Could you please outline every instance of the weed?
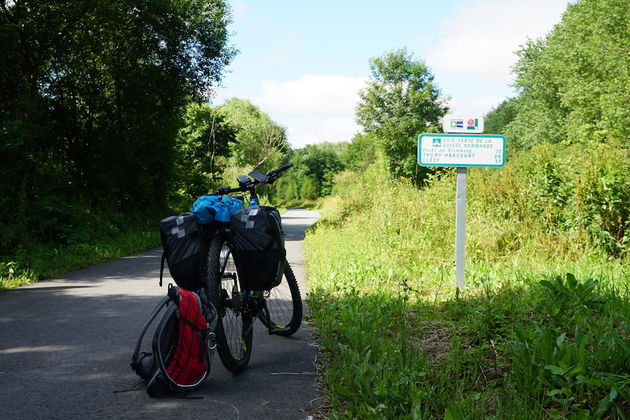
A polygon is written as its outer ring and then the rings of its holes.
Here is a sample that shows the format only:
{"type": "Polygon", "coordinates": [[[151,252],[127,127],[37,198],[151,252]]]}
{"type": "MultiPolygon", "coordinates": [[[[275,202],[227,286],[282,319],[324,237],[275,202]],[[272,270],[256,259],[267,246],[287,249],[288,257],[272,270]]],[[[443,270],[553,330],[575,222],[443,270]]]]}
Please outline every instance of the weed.
{"type": "MultiPolygon", "coordinates": [[[[313,320],[321,339],[324,362],[322,376],[327,387],[333,418],[497,418],[596,417],[626,418],[629,404],[630,356],[628,352],[630,313],[627,267],[624,259],[615,259],[578,219],[570,202],[585,179],[565,178],[567,167],[553,168],[562,159],[549,150],[533,153],[548,153],[546,166],[537,173],[548,183],[535,186],[525,163],[515,165],[506,176],[476,170],[471,178],[470,223],[467,278],[470,288],[456,295],[452,278],[452,244],[454,233],[454,181],[447,171],[434,176],[423,191],[399,181],[388,181],[375,164],[361,176],[340,176],[331,217],[307,232],[306,247],[310,287],[308,298],[313,320]],[[535,205],[543,208],[538,213],[529,210],[535,205]]],[[[618,239],[615,255],[628,254],[618,239]]]]}

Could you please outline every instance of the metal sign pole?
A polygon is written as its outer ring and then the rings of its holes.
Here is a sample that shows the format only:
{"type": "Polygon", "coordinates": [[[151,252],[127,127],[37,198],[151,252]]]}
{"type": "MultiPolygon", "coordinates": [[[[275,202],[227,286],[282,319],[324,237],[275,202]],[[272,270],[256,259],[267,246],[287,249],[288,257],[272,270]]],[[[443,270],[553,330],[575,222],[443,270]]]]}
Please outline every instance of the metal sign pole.
{"type": "Polygon", "coordinates": [[[456,230],[455,237],[456,253],[455,258],[456,280],[456,285],[458,289],[463,289],[465,286],[465,233],[466,211],[466,191],[467,171],[467,167],[458,167],[457,170],[456,193],[456,230]]]}

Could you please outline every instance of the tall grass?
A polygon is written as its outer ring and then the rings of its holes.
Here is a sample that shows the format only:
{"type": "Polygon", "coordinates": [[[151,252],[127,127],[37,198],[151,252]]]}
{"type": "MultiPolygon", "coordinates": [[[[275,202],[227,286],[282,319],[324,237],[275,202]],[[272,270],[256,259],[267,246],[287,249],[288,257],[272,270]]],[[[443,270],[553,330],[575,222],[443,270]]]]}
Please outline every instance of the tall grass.
{"type": "Polygon", "coordinates": [[[596,151],[586,158],[551,146],[542,146],[527,154],[517,156],[502,170],[471,170],[469,177],[467,268],[468,289],[457,293],[453,279],[455,179],[451,171],[440,171],[422,191],[388,178],[378,162],[360,176],[348,173],[338,176],[333,210],[307,234],[306,243],[310,309],[323,349],[322,379],[328,392],[334,418],[482,418],[605,417],[626,418],[630,403],[630,312],[627,264],[627,211],[628,181],[623,176],[625,153],[596,151]]]}

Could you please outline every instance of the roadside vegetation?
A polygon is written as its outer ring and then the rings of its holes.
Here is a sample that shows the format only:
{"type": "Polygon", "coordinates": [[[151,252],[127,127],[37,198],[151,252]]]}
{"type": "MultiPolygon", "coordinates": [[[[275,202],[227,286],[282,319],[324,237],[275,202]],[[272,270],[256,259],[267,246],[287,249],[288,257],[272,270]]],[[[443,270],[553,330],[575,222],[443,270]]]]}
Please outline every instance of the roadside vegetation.
{"type": "Polygon", "coordinates": [[[223,0],[144,2],[58,2],[25,0],[1,2],[0,9],[0,164],[3,173],[0,190],[0,288],[10,287],[89,263],[156,245],[156,237],[146,228],[168,212],[168,192],[174,188],[175,163],[184,150],[176,144],[186,105],[202,101],[221,78],[236,51],[228,43],[229,8],[223,0]]]}
{"type": "Polygon", "coordinates": [[[248,100],[235,98],[218,107],[207,103],[236,52],[228,40],[229,7],[224,0],[140,2],[113,3],[108,1],[80,2],[24,1],[0,4],[0,114],[0,162],[3,172],[0,184],[0,291],[81,267],[159,245],[158,224],[163,217],[188,210],[195,198],[221,185],[232,184],[237,176],[255,169],[267,171],[293,158],[300,162],[284,196],[275,189],[260,191],[276,204],[311,202],[331,192],[333,173],[342,169],[333,146],[311,146],[303,152],[289,149],[285,129],[248,100]]]}
{"type": "MultiPolygon", "coordinates": [[[[136,220],[136,225],[123,231],[113,225],[109,226],[110,230],[99,234],[97,238],[84,242],[77,242],[69,244],[35,243],[15,254],[10,259],[0,262],[0,292],[27,284],[43,278],[48,278],[91,265],[134,254],[160,245],[159,233],[155,223],[148,223],[143,220],[136,220]]],[[[129,221],[125,221],[121,226],[128,226],[129,221]]]]}
{"type": "MultiPolygon", "coordinates": [[[[453,261],[455,176],[449,170],[427,181],[428,186],[420,191],[407,181],[389,180],[383,164],[378,162],[360,176],[345,174],[339,177],[330,215],[309,232],[306,242],[310,310],[320,338],[323,353],[322,380],[333,410],[332,418],[427,418],[451,415],[455,418],[515,418],[529,412],[528,418],[577,415],[625,417],[630,395],[630,301],[627,249],[599,242],[608,237],[599,226],[579,226],[577,212],[541,194],[535,186],[544,183],[545,173],[533,174],[530,153],[501,170],[472,170],[469,179],[467,255],[467,289],[459,293],[454,288],[453,261]],[[546,209],[542,212],[532,212],[530,207],[546,209]]],[[[577,178],[580,183],[601,182],[589,164],[577,178]]],[[[574,190],[571,199],[587,199],[574,190]]],[[[549,153],[546,147],[533,155],[549,153]]]]}
{"type": "MultiPolygon", "coordinates": [[[[430,170],[408,166],[399,142],[417,137],[417,124],[433,131],[432,112],[425,114],[406,106],[413,102],[403,96],[383,97],[411,84],[390,75],[412,75],[414,59],[401,49],[372,62],[373,77],[357,118],[368,134],[376,137],[376,159],[366,168],[337,174],[332,195],[323,202],[324,218],[307,233],[306,244],[310,311],[322,348],[321,383],[329,402],[328,418],[627,418],[630,411],[630,307],[629,243],[630,161],[627,104],[630,99],[627,51],[630,4],[615,0],[583,0],[569,7],[562,20],[547,37],[521,47],[516,72],[519,95],[504,102],[486,117],[490,131],[508,136],[509,163],[502,169],[468,169],[466,290],[456,290],[454,283],[455,170],[447,169],[430,170]],[[406,121],[411,129],[390,135],[389,127],[403,127],[406,121]],[[392,104],[392,108],[364,106],[370,102],[392,104]]],[[[436,88],[426,73],[415,97],[428,99],[436,88]]]]}

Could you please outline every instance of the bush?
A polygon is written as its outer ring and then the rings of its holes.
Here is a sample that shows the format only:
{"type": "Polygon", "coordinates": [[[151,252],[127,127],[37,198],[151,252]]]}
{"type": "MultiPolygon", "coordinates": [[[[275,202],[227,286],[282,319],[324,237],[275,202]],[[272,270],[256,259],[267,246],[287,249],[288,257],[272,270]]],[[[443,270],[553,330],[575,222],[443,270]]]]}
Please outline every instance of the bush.
{"type": "Polygon", "coordinates": [[[542,255],[559,253],[572,259],[589,252],[588,248],[616,257],[628,255],[628,207],[624,203],[630,202],[630,182],[625,174],[630,170],[630,161],[625,150],[601,146],[591,148],[587,154],[582,147],[567,147],[546,144],[534,147],[531,152],[518,152],[507,166],[501,170],[489,169],[471,171],[469,191],[472,218],[471,233],[475,246],[486,254],[503,255],[521,250],[542,255]]]}
{"type": "Polygon", "coordinates": [[[621,177],[625,163],[623,150],[593,148],[587,156],[582,149],[543,144],[527,152],[518,152],[504,169],[470,169],[468,205],[467,290],[455,292],[453,277],[455,206],[455,170],[444,170],[430,176],[425,189],[419,190],[406,181],[389,179],[382,159],[362,173],[344,172],[336,177],[333,215],[317,223],[307,234],[306,246],[310,288],[309,305],[323,348],[323,377],[335,418],[412,418],[435,417],[512,418],[527,414],[534,417],[606,416],[623,419],[629,403],[628,348],[630,313],[627,267],[627,214],[622,202],[627,202],[628,181],[621,177]]]}

